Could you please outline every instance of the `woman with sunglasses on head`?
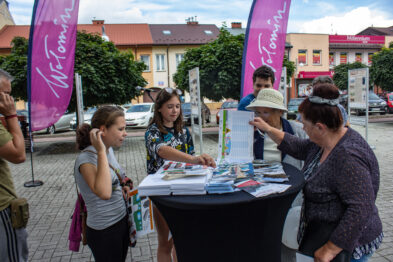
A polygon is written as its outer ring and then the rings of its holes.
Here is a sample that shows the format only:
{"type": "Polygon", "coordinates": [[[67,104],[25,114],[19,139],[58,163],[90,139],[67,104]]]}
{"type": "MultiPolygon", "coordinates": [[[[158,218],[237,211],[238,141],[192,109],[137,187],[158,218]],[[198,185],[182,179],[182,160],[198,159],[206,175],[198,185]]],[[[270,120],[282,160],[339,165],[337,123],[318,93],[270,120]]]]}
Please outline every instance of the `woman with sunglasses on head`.
{"type": "MultiPolygon", "coordinates": [[[[82,152],[78,156],[75,162],[74,175],[87,209],[87,227],[86,231],[87,243],[93,254],[95,261],[115,261],[120,262],[125,261],[127,254],[130,239],[125,204],[121,185],[125,177],[120,166],[115,157],[112,147],[120,147],[127,134],[125,130],[126,125],[123,110],[114,106],[102,106],[94,114],[91,120],[91,125],[85,123],[77,129],[76,138],[78,147],[82,152]],[[119,181],[118,173],[123,180],[119,181]]],[[[129,187],[122,188],[129,191],[129,187]]]]}
{"type": "MultiPolygon", "coordinates": [[[[213,158],[206,154],[194,156],[194,147],[191,135],[188,129],[183,126],[183,121],[180,98],[181,91],[177,89],[165,88],[160,91],[156,98],[154,109],[154,116],[145,133],[145,140],[147,151],[147,170],[148,174],[154,174],[163,165],[165,160],[169,160],[210,166],[215,168],[215,162],[213,158]]],[[[173,256],[173,261],[177,261],[176,255],[173,246],[173,239],[168,240],[169,230],[167,223],[156,207],[154,205],[154,218],[158,236],[157,262],[163,262],[172,261],[171,256],[171,251],[173,256]]]]}
{"type": "Polygon", "coordinates": [[[324,83],[313,87],[312,95],[305,99],[299,107],[303,123],[303,128],[310,139],[302,139],[284,132],[271,126],[259,117],[249,123],[265,132],[279,145],[277,149],[305,162],[303,170],[306,182],[303,189],[304,200],[302,208],[298,238],[300,245],[300,251],[311,253],[314,257],[314,261],[332,261],[336,256],[345,257],[352,262],[366,262],[381,244],[383,236],[381,220],[375,203],[379,187],[379,168],[377,159],[373,151],[361,135],[352,129],[343,126],[343,118],[338,107],[339,99],[339,91],[334,85],[324,83]]]}

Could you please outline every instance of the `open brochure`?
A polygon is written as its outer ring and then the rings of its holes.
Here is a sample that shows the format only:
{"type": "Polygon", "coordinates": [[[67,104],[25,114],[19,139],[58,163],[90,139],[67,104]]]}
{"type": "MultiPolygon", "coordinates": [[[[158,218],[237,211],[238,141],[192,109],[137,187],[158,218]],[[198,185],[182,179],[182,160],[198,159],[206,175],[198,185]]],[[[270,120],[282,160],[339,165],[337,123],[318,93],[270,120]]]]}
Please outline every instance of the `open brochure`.
{"type": "Polygon", "coordinates": [[[222,110],[220,113],[219,138],[218,145],[218,161],[220,162],[224,161],[230,163],[238,162],[237,163],[251,162],[253,159],[253,127],[248,123],[254,119],[254,112],[222,110]]]}

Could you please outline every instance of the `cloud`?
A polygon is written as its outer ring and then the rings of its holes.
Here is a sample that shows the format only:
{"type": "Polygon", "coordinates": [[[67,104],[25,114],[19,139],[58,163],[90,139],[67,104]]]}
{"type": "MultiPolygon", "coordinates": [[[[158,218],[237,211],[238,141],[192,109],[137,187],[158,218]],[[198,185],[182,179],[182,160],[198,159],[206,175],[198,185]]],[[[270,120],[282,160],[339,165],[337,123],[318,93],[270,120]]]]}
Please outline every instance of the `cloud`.
{"type": "Polygon", "coordinates": [[[299,32],[304,33],[346,34],[350,35],[355,34],[372,25],[374,26],[385,27],[393,25],[393,20],[387,19],[388,15],[381,11],[376,10],[372,10],[368,7],[359,7],[349,12],[341,15],[331,16],[327,16],[309,21],[305,22],[299,26],[299,32]]]}

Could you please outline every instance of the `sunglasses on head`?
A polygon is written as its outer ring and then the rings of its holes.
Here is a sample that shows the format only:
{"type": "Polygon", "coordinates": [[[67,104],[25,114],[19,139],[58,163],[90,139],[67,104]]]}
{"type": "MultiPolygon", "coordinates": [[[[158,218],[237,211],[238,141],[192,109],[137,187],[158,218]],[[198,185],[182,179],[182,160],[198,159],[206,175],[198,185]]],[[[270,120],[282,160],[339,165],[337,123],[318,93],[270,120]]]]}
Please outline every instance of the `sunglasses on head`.
{"type": "Polygon", "coordinates": [[[172,94],[174,90],[179,96],[182,95],[182,91],[179,89],[168,88],[164,88],[167,93],[172,94]]]}

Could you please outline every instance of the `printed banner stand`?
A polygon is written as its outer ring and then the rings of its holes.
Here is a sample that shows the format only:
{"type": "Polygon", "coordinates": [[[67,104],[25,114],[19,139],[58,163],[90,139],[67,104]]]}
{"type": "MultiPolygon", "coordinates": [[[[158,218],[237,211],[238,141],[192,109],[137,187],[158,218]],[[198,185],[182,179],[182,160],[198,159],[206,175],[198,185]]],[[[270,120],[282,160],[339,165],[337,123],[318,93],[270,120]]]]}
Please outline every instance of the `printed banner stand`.
{"type": "Polygon", "coordinates": [[[34,177],[33,159],[33,139],[31,131],[29,129],[30,137],[30,154],[31,170],[32,180],[24,183],[24,186],[27,187],[36,187],[40,186],[44,184],[44,182],[40,180],[35,180],[34,177]]]}
{"type": "MultiPolygon", "coordinates": [[[[275,75],[275,79],[280,80],[285,48],[285,43],[288,19],[291,0],[254,0],[250,11],[245,38],[243,54],[241,89],[241,98],[253,92],[253,84],[252,77],[255,70],[261,66],[266,66],[271,68],[275,75]]],[[[275,81],[273,88],[278,90],[280,81],[275,81]]]]}
{"type": "Polygon", "coordinates": [[[28,99],[29,105],[28,109],[29,115],[30,155],[32,175],[32,180],[24,183],[24,187],[32,187],[41,186],[44,182],[34,179],[33,156],[33,149],[32,132],[46,128],[57,122],[67,109],[72,93],[73,82],[74,60],[76,41],[76,35],[78,15],[79,0],[59,0],[55,1],[47,0],[35,0],[34,4],[30,29],[27,68],[27,81],[28,99]]]}
{"type": "MultiPolygon", "coordinates": [[[[350,124],[364,126],[365,128],[365,139],[368,144],[368,132],[369,110],[369,105],[368,101],[369,91],[369,68],[360,68],[356,69],[348,70],[348,115],[350,124]],[[365,110],[365,117],[357,116],[351,116],[351,109],[365,110]]],[[[375,149],[375,146],[369,146],[373,149],[375,149]]]]}
{"type": "Polygon", "coordinates": [[[191,117],[192,135],[194,143],[195,145],[195,135],[196,133],[199,137],[200,147],[200,154],[203,154],[203,140],[202,127],[202,123],[204,120],[201,114],[201,109],[200,88],[199,73],[199,69],[200,68],[196,67],[191,70],[189,70],[189,81],[190,95],[191,113],[191,117]],[[194,123],[194,118],[198,118],[198,124],[194,123]]]}

